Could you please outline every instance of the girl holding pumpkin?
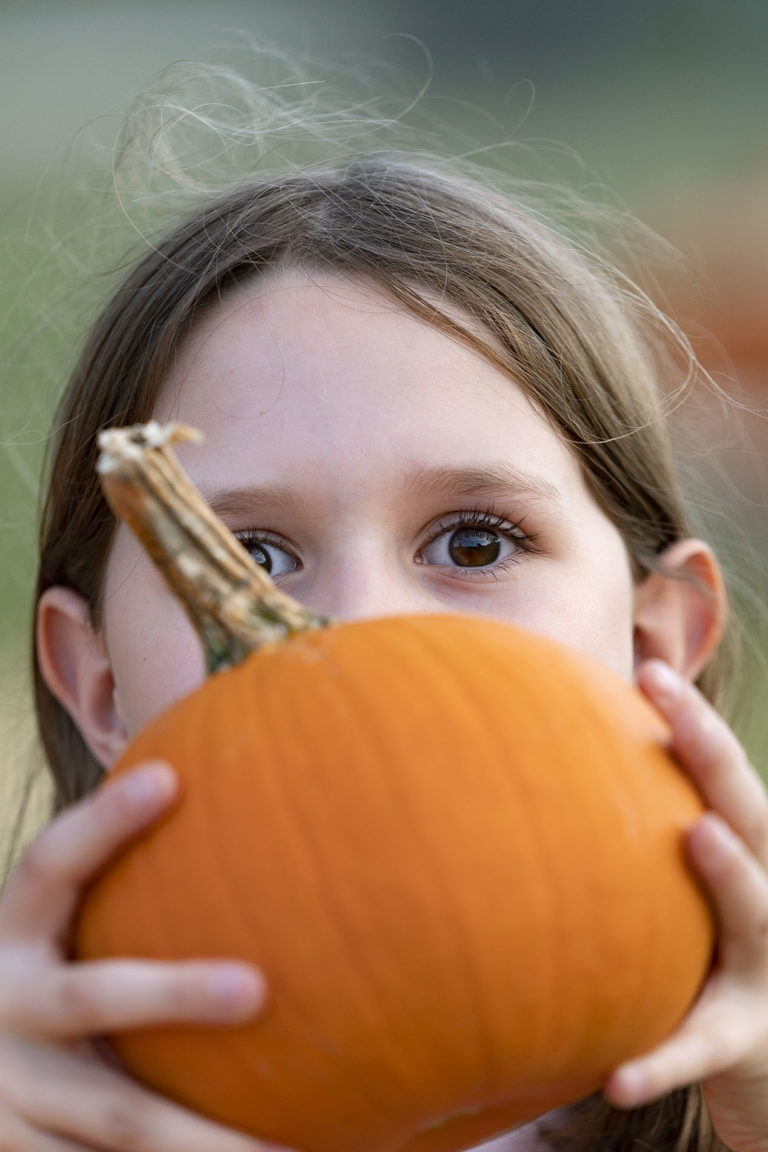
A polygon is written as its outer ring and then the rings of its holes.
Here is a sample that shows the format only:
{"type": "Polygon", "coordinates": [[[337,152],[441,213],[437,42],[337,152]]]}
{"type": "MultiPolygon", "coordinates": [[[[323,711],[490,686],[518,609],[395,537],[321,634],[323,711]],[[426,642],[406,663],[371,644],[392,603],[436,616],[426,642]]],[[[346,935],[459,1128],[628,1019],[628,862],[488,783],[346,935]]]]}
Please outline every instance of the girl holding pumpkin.
{"type": "Polygon", "coordinates": [[[206,442],[184,461],[223,519],[278,582],[312,608],[343,618],[445,610],[477,613],[518,623],[588,653],[643,690],[671,725],[674,750],[710,808],[686,838],[689,857],[720,923],[717,961],[702,995],[679,1030],[656,1050],[612,1072],[603,1093],[499,1139],[497,1149],[652,1147],[760,1152],[768,1140],[768,798],[736,739],[716,711],[718,647],[724,627],[724,594],[715,556],[691,533],[675,475],[659,389],[666,365],[651,333],[661,319],[638,290],[541,221],[534,210],[433,166],[388,156],[355,159],[335,170],[295,172],[238,186],[190,215],[140,259],[95,323],[57,414],[42,527],[34,667],[40,730],[54,777],[59,814],[24,854],[0,902],[0,1145],[19,1151],[253,1152],[267,1146],[157,1098],[126,1077],[97,1039],[101,1034],[163,1021],[225,1024],[258,1014],[266,992],[261,974],[233,961],[179,965],[70,962],[67,942],[81,891],[110,855],[168,809],[176,784],[171,767],[148,763],[112,790],[93,791],[134,732],[204,676],[198,644],[182,614],[126,529],[114,524],[95,477],[96,433],[103,426],[175,418],[203,429],[206,442]]]}

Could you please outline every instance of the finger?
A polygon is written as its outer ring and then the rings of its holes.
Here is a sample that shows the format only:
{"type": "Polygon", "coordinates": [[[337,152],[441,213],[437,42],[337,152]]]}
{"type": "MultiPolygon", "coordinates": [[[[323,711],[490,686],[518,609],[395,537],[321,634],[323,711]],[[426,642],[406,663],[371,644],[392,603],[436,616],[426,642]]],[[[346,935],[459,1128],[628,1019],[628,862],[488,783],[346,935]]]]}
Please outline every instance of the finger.
{"type": "Polygon", "coordinates": [[[647,1055],[628,1062],[615,1069],[604,1086],[604,1094],[610,1103],[620,1108],[634,1108],[644,1106],[688,1084],[703,1081],[735,1064],[742,1056],[743,1036],[752,1034],[741,1020],[742,1012],[725,997],[718,997],[715,991],[708,990],[686,1019],[685,1023],[666,1041],[647,1055]]]}
{"type": "Polygon", "coordinates": [[[39,969],[8,982],[0,991],[0,1016],[6,1028],[23,1036],[69,1039],[164,1023],[236,1023],[253,1017],[264,1004],[267,993],[262,975],[250,966],[235,962],[190,962],[171,964],[121,960],[57,966],[41,976],[39,969]]]}
{"type": "Polygon", "coordinates": [[[768,869],[768,794],[756,771],[750,764],[742,746],[727,724],[696,688],[662,661],[653,660],[641,665],[637,675],[637,683],[664,715],[672,729],[672,750],[693,780],[707,805],[719,813],[745,842],[762,863],[768,869]]]}
{"type": "Polygon", "coordinates": [[[107,1152],[210,1152],[275,1152],[275,1146],[224,1127],[148,1091],[121,1074],[101,1065],[91,1058],[61,1049],[35,1047],[29,1051],[29,1070],[21,1075],[18,1062],[16,1075],[3,1084],[5,1098],[31,1128],[107,1152]]]}
{"type": "Polygon", "coordinates": [[[166,810],[176,793],[176,778],[168,764],[150,763],[110,783],[59,816],[27,848],[8,882],[0,907],[0,932],[6,939],[38,943],[41,939],[58,940],[67,930],[82,887],[119,849],[166,810]]]}
{"type": "Polygon", "coordinates": [[[0,1112],[0,1147],[9,1152],[22,1152],[27,1149],[37,1152],[95,1152],[91,1149],[80,1143],[54,1135],[32,1130],[28,1125],[0,1112]]]}
{"type": "Polygon", "coordinates": [[[732,974],[739,973],[756,979],[762,987],[768,980],[768,876],[743,843],[723,820],[714,813],[707,813],[690,831],[687,838],[687,847],[690,860],[705,884],[714,901],[719,926],[718,939],[720,966],[732,974]]]}

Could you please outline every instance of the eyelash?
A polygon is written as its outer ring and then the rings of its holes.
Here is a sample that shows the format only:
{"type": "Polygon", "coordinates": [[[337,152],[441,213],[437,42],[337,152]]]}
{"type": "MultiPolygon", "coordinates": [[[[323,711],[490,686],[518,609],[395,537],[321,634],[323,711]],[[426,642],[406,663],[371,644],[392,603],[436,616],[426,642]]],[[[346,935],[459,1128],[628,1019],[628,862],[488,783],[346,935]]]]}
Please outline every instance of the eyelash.
{"type": "MultiPolygon", "coordinates": [[[[494,532],[515,546],[515,552],[492,564],[475,568],[457,566],[448,568],[452,576],[465,579],[486,579],[507,571],[521,561],[520,553],[536,553],[536,535],[522,530],[525,518],[515,521],[495,512],[493,507],[468,510],[451,514],[443,517],[431,527],[429,535],[417,552],[417,563],[426,563],[420,558],[429,547],[443,536],[464,529],[486,529],[494,532]]],[[[270,545],[280,549],[295,560],[298,569],[301,562],[285,538],[269,530],[244,529],[234,532],[235,537],[248,551],[270,545]]]]}
{"type": "Polygon", "coordinates": [[[262,548],[266,545],[272,545],[293,557],[300,567],[300,562],[294,551],[283,537],[269,530],[245,529],[234,531],[233,535],[249,553],[254,549],[262,548]]]}
{"type": "MultiPolygon", "coordinates": [[[[431,530],[428,538],[419,550],[421,554],[442,536],[463,528],[474,529],[481,528],[496,532],[523,553],[536,553],[536,534],[523,531],[524,517],[516,521],[497,513],[493,507],[485,508],[478,507],[469,511],[464,511],[449,515],[440,519],[431,530]]],[[[476,579],[488,578],[507,571],[520,562],[520,553],[516,552],[491,565],[475,568],[463,568],[459,566],[450,569],[451,574],[463,579],[476,579]]]]}

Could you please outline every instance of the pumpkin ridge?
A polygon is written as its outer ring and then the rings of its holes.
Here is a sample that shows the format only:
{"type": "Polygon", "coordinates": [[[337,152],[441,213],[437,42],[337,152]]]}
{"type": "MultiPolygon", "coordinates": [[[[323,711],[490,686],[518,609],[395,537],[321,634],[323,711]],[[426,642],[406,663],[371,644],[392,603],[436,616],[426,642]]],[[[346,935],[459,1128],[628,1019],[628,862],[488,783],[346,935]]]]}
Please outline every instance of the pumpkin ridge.
{"type": "MultiPolygon", "coordinates": [[[[114,1042],[134,1076],[198,1111],[261,1139],[310,1152],[456,1152],[599,1088],[605,1072],[680,1020],[711,955],[712,924],[707,903],[682,861],[681,829],[703,805],[664,748],[660,722],[623,680],[548,640],[484,617],[424,615],[316,627],[252,652],[236,667],[211,677],[133,741],[119,769],[156,753],[176,764],[183,784],[178,806],[97,880],[86,896],[75,929],[77,956],[96,959],[105,936],[121,955],[134,939],[148,957],[201,940],[205,954],[219,954],[224,929],[243,960],[261,966],[271,992],[267,1007],[254,1021],[231,1028],[180,1027],[121,1035],[114,1042]],[[657,982],[638,1012],[637,992],[653,948],[657,982]],[[154,884],[163,884],[163,915],[141,913],[154,884]]],[[[234,608],[225,588],[220,598],[240,644],[239,618],[250,611],[236,580],[234,608]]],[[[172,499],[173,462],[164,456],[159,469],[163,500],[172,499]]],[[[225,552],[237,566],[245,554],[223,527],[225,552]]],[[[134,430],[133,454],[157,450],[134,430]]],[[[206,528],[187,578],[211,540],[206,528]]],[[[223,590],[214,564],[213,599],[223,590]]]]}
{"type": "MultiPolygon", "coordinates": [[[[410,808],[408,791],[400,786],[397,775],[382,767],[386,760],[385,754],[392,744],[386,739],[386,730],[391,727],[391,718],[382,723],[371,723],[371,717],[367,715],[363,742],[372,752],[370,761],[378,778],[382,781],[390,808],[397,813],[397,818],[408,823],[410,830],[404,829],[400,838],[410,840],[411,846],[419,841],[420,826],[418,820],[414,821],[410,808]]],[[[379,687],[376,698],[387,701],[386,708],[402,718],[402,704],[410,706],[413,702],[407,695],[402,699],[393,696],[393,692],[402,692],[401,665],[408,665],[408,653],[387,643],[386,631],[379,629],[379,658],[374,676],[379,687]]],[[[366,714],[360,694],[361,688],[356,668],[357,662],[346,654],[342,665],[332,661],[334,677],[349,703],[348,719],[356,729],[360,729],[360,718],[366,714]]],[[[424,1114],[423,1090],[420,1085],[423,1079],[414,1068],[412,1056],[409,1060],[395,1059],[392,1069],[395,1073],[399,1089],[410,1102],[409,1108],[413,1119],[424,1114]]],[[[431,865],[430,855],[422,850],[418,853],[423,868],[431,865]]],[[[375,972],[375,968],[370,968],[370,988],[375,989],[380,978],[375,972]]],[[[433,1050],[436,1055],[442,1050],[436,1035],[433,1050]]],[[[371,691],[370,681],[363,686],[365,696],[371,691]]],[[[348,629],[356,625],[342,625],[349,637],[348,629]]],[[[421,1026],[422,1036],[424,1025],[430,1024],[428,1019],[421,1026]]],[[[371,626],[370,621],[365,630],[367,634],[371,626]]]]}
{"type": "MultiPolygon", "coordinates": [[[[452,948],[452,960],[459,960],[464,977],[458,983],[464,998],[470,997],[461,1015],[471,1029],[471,1041],[475,1052],[486,1072],[475,1076],[479,1084],[488,1080],[491,1065],[484,1024],[487,1020],[487,1006],[481,1010],[477,995],[482,984],[478,981],[477,963],[466,943],[466,915],[448,889],[441,904],[441,932],[452,948]]],[[[430,649],[420,626],[421,618],[402,618],[398,621],[396,639],[389,631],[392,622],[380,628],[378,640],[388,666],[411,665],[411,652],[417,653],[420,666],[430,649]]],[[[421,703],[417,702],[396,674],[389,688],[397,688],[403,696],[395,711],[402,720],[403,703],[423,723],[421,703]]],[[[403,817],[408,819],[414,833],[423,835],[423,826],[411,809],[412,800],[407,789],[399,788],[403,817]]],[[[386,736],[391,720],[387,711],[381,710],[374,727],[374,739],[385,749],[390,743],[386,736]]],[[[358,705],[354,711],[363,715],[365,700],[358,685],[351,676],[347,687],[351,696],[357,696],[358,705]]],[[[447,1055],[439,1030],[435,1037],[435,1054],[447,1055]]],[[[436,865],[432,857],[433,847],[429,845],[426,860],[434,871],[436,865]]],[[[420,1117],[426,1117],[425,1103],[418,1099],[418,1112],[420,1117]]],[[[414,1079],[411,1068],[404,1064],[402,1071],[404,1077],[414,1079]]],[[[424,681],[429,684],[431,668],[426,667],[424,681]]],[[[445,665],[439,657],[435,663],[444,673],[445,665]]],[[[462,1038],[465,1048],[470,1039],[465,1033],[462,1038]]],[[[470,1065],[474,1061],[468,1056],[461,1061],[470,1065]]],[[[418,772],[421,766],[417,759],[413,771],[418,772]]],[[[392,777],[392,785],[398,782],[392,777]]]]}

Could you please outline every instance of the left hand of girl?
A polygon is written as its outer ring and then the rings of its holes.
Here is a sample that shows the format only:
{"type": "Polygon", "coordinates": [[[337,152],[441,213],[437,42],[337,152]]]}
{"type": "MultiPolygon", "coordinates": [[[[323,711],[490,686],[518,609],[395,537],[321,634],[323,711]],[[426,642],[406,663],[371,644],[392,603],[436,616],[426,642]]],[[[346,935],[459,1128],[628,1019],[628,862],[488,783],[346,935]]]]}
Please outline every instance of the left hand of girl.
{"type": "Polygon", "coordinates": [[[719,1137],[732,1152],[768,1152],[768,794],[734,734],[698,691],[661,661],[652,660],[640,667],[636,682],[667,719],[672,729],[672,750],[696,786],[709,810],[689,832],[686,845],[691,865],[711,898],[718,923],[717,961],[699,998],[679,1029],[654,1050],[615,1069],[604,1087],[608,1101],[618,1107],[640,1107],[686,1084],[700,1081],[708,1114],[719,1137]]]}

